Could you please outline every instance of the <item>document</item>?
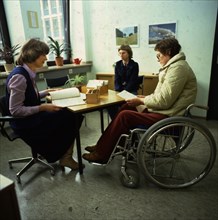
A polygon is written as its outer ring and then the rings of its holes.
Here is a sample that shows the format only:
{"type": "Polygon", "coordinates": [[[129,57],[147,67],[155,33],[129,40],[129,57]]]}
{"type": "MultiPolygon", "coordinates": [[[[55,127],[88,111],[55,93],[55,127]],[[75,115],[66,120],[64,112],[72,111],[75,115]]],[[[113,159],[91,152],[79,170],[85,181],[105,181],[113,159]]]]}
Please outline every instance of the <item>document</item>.
{"type": "Polygon", "coordinates": [[[125,90],[123,90],[123,91],[117,94],[117,95],[126,100],[129,99],[137,98],[137,96],[125,90]]]}
{"type": "Polygon", "coordinates": [[[56,91],[50,92],[52,103],[56,105],[61,107],[65,107],[79,105],[86,104],[84,100],[85,100],[85,94],[80,93],[80,92],[77,87],[76,89],[74,86],[74,88],[70,88],[58,90],[56,91]]]}
{"type": "MultiPolygon", "coordinates": [[[[123,91],[117,94],[117,95],[126,100],[129,99],[137,98],[137,96],[125,90],[123,90],[123,91]]],[[[138,105],[140,106],[136,106],[137,111],[139,112],[143,112],[146,107],[146,105],[138,105]]]]}
{"type": "Polygon", "coordinates": [[[86,86],[88,88],[96,88],[101,87],[105,85],[108,85],[108,80],[98,80],[94,79],[96,80],[89,80],[86,86]]]}

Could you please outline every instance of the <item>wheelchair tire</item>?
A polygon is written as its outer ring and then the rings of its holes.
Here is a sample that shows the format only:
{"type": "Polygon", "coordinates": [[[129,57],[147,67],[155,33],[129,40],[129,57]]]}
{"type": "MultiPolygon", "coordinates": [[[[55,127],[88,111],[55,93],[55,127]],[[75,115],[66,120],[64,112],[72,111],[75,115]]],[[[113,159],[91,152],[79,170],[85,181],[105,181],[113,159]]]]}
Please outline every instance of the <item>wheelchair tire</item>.
{"type": "Polygon", "coordinates": [[[190,118],[182,117],[172,117],[160,121],[151,126],[142,137],[139,143],[137,154],[137,162],[140,170],[146,179],[159,186],[165,188],[182,188],[190,186],[197,183],[207,176],[214,164],[216,157],[216,143],[210,131],[204,126],[190,118]],[[180,129],[180,133],[176,132],[180,129]]]}
{"type": "Polygon", "coordinates": [[[128,178],[121,172],[120,176],[120,180],[123,186],[127,187],[128,188],[137,188],[139,186],[140,180],[140,176],[138,172],[132,169],[128,168],[127,168],[125,172],[127,173],[125,174],[129,177],[128,178]]]}

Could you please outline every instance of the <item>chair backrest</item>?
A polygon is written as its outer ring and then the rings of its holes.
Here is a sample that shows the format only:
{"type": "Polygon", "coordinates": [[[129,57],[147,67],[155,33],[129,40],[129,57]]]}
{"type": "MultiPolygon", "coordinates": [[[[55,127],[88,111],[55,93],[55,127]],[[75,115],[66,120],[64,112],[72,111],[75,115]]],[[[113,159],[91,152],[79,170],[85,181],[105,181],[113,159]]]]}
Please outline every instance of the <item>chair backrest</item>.
{"type": "Polygon", "coordinates": [[[6,126],[6,122],[9,122],[13,120],[18,120],[18,117],[17,119],[12,116],[8,116],[8,112],[6,104],[6,98],[7,97],[4,96],[0,97],[0,114],[1,112],[0,119],[0,132],[3,136],[8,138],[8,140],[12,141],[18,138],[20,138],[19,135],[14,132],[10,126],[6,126]]]}
{"type": "Polygon", "coordinates": [[[5,96],[1,96],[0,99],[0,112],[2,115],[3,116],[7,116],[8,114],[7,108],[6,105],[6,97],[5,96]]]}
{"type": "Polygon", "coordinates": [[[144,80],[144,76],[142,75],[143,76],[138,76],[137,82],[138,86],[138,90],[141,89],[143,93],[143,86],[144,80]]]}
{"type": "Polygon", "coordinates": [[[47,86],[47,88],[61,87],[65,86],[66,81],[70,78],[69,77],[68,75],[64,76],[55,78],[46,78],[46,77],[44,78],[47,86]]]}

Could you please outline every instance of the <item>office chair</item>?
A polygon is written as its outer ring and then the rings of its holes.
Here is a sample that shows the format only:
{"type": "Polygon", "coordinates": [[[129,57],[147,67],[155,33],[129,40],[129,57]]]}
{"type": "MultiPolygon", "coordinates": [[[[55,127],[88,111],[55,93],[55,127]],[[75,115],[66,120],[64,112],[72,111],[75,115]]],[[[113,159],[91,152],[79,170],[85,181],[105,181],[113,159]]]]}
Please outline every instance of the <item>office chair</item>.
{"type": "MultiPolygon", "coordinates": [[[[6,124],[9,123],[9,122],[17,120],[22,120],[22,117],[18,117],[8,116],[7,111],[6,102],[6,98],[7,97],[4,96],[0,97],[0,114],[1,112],[0,119],[0,134],[5,137],[10,141],[12,142],[19,138],[22,139],[19,135],[14,132],[10,126],[6,124]]],[[[8,161],[10,168],[14,168],[12,166],[13,163],[23,163],[27,162],[27,163],[16,175],[18,184],[19,183],[21,183],[21,179],[20,178],[23,173],[24,173],[31,167],[36,163],[41,164],[46,167],[50,169],[50,171],[51,175],[55,175],[55,171],[53,167],[49,164],[47,162],[43,161],[41,156],[31,148],[31,153],[32,153],[31,157],[21,158],[17,159],[13,159],[8,161]]]]}
{"type": "Polygon", "coordinates": [[[46,75],[44,79],[47,86],[47,88],[63,87],[66,87],[65,82],[66,84],[66,82],[69,78],[69,76],[67,75],[64,76],[55,78],[53,77],[52,79],[50,75],[49,77],[47,76],[46,75]]]}
{"type": "Polygon", "coordinates": [[[138,76],[137,82],[138,86],[138,94],[140,89],[142,92],[142,96],[143,94],[143,88],[144,84],[143,86],[144,82],[144,76],[142,75],[143,76],[138,76]]]}

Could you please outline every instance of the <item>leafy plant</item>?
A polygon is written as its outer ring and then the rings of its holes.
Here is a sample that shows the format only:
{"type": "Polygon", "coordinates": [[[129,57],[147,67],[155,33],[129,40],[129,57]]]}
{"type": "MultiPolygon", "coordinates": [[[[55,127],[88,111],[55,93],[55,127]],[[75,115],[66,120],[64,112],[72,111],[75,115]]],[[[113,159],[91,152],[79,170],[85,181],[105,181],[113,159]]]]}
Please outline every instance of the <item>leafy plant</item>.
{"type": "Polygon", "coordinates": [[[76,75],[75,76],[75,77],[68,79],[65,84],[69,84],[72,88],[72,86],[76,86],[81,85],[85,83],[86,77],[83,75],[78,75],[80,74],[76,75]]]}
{"type": "Polygon", "coordinates": [[[51,43],[50,42],[49,47],[52,53],[55,54],[56,57],[61,57],[62,53],[65,52],[71,51],[71,48],[66,45],[67,44],[61,43],[61,44],[56,40],[55,40],[50,36],[47,37],[50,39],[51,43]]]}
{"type": "Polygon", "coordinates": [[[0,58],[1,60],[5,60],[6,64],[10,64],[14,63],[14,57],[20,53],[16,51],[21,47],[18,43],[17,45],[10,47],[6,45],[3,49],[0,49],[0,58]]]}

